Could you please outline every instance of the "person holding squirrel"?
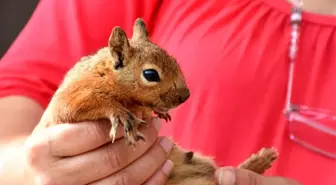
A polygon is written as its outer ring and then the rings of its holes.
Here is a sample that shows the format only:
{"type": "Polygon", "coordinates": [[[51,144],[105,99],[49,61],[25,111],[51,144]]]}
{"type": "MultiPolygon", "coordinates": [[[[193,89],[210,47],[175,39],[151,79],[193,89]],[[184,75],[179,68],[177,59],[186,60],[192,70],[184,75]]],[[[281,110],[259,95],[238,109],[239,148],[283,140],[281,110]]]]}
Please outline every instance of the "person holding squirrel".
{"type": "Polygon", "coordinates": [[[301,8],[298,1],[290,0],[165,1],[161,0],[137,1],[116,1],[100,0],[64,1],[51,0],[40,2],[29,22],[0,62],[0,114],[2,119],[0,133],[0,184],[22,185],[51,184],[81,184],[164,185],[174,164],[165,157],[172,148],[171,136],[180,146],[212,156],[220,167],[213,175],[219,185],[295,185],[336,184],[336,150],[322,143],[334,143],[336,136],[331,132],[332,137],[310,137],[322,133],[317,129],[308,130],[303,127],[291,127],[292,103],[336,112],[336,0],[304,0],[301,8]],[[125,147],[122,132],[116,135],[116,142],[112,143],[109,136],[110,124],[97,124],[92,122],[58,125],[32,133],[64,75],[82,56],[88,55],[105,46],[112,28],[119,25],[131,36],[133,21],[140,16],[146,21],[151,39],[175,57],[183,70],[191,95],[187,102],[170,112],[172,119],[168,124],[156,118],[147,119],[148,127],[139,129],[147,138],[145,144],[138,145],[136,152],[125,147]],[[273,146],[279,150],[279,157],[265,177],[246,170],[226,166],[235,166],[263,146],[273,146]],[[315,143],[313,148],[301,143],[315,143]],[[293,60],[296,68],[291,70],[293,60]]]}

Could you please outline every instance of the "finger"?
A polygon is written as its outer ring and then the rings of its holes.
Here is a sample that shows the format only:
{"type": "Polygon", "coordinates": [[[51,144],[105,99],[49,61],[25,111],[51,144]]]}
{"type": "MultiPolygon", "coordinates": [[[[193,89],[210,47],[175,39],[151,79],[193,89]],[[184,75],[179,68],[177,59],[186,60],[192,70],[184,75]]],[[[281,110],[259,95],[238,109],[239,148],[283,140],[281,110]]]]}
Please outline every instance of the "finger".
{"type": "Polygon", "coordinates": [[[57,170],[64,174],[59,176],[64,176],[69,177],[70,181],[76,184],[86,184],[96,180],[101,179],[118,171],[122,169],[134,161],[141,156],[152,146],[153,146],[157,138],[158,131],[154,124],[160,123],[160,120],[156,119],[155,118],[153,122],[149,122],[148,127],[144,127],[139,130],[145,136],[146,142],[142,143],[137,143],[136,148],[133,147],[126,144],[125,140],[122,138],[117,140],[113,143],[108,143],[100,148],[91,151],[77,156],[65,158],[57,162],[57,170]]]}
{"type": "MultiPolygon", "coordinates": [[[[60,124],[50,127],[50,132],[48,140],[49,140],[49,147],[52,155],[60,157],[73,156],[92,150],[105,144],[111,140],[109,133],[111,126],[111,124],[107,122],[80,122],[82,123],[60,124]]],[[[123,133],[121,126],[118,131],[117,138],[121,138],[123,133]]]]}
{"type": "MultiPolygon", "coordinates": [[[[30,139],[29,147],[36,147],[33,145],[39,145],[39,147],[44,145],[49,149],[51,154],[56,157],[61,157],[72,156],[80,154],[96,148],[105,144],[111,140],[109,132],[111,128],[111,124],[109,120],[104,120],[97,122],[85,122],[65,124],[57,124],[47,128],[40,124],[36,126],[30,139]]],[[[115,140],[123,137],[123,128],[118,126],[115,140]]],[[[136,112],[137,117],[142,120],[142,112],[136,112]]]]}
{"type": "Polygon", "coordinates": [[[235,169],[231,167],[226,167],[216,171],[215,175],[218,181],[218,185],[270,185],[268,184],[277,185],[282,185],[286,184],[291,185],[300,185],[299,183],[289,179],[280,177],[268,177],[261,175],[249,170],[243,169],[235,169]]]}
{"type": "MultiPolygon", "coordinates": [[[[93,149],[103,145],[111,140],[109,137],[109,130],[111,126],[108,122],[102,122],[98,123],[90,122],[81,122],[83,123],[65,124],[61,124],[55,125],[51,127],[38,129],[27,139],[24,146],[26,157],[27,162],[30,166],[34,166],[36,169],[34,170],[44,170],[50,168],[50,164],[54,163],[62,158],[60,157],[70,156],[86,152],[93,149]]],[[[117,138],[121,138],[123,134],[123,130],[119,130],[117,138]]]]}
{"type": "Polygon", "coordinates": [[[59,160],[59,158],[54,158],[50,153],[48,142],[48,130],[51,128],[46,128],[45,130],[36,132],[29,136],[26,140],[23,146],[24,152],[24,159],[28,166],[34,170],[38,170],[42,171],[47,168],[48,168],[49,164],[59,160]]]}
{"type": "Polygon", "coordinates": [[[237,181],[235,172],[236,172],[234,168],[232,167],[224,167],[217,170],[216,170],[215,174],[215,178],[217,182],[218,185],[235,185],[236,181],[237,181]]]}
{"type": "MultiPolygon", "coordinates": [[[[104,121],[97,122],[86,122],[67,124],[63,124],[55,125],[49,128],[50,132],[48,140],[49,140],[49,145],[50,153],[54,156],[62,157],[73,156],[92,150],[101,146],[111,141],[112,140],[110,136],[111,125],[110,121],[104,121]]],[[[123,127],[118,127],[117,130],[115,140],[122,138],[124,134],[123,127]]],[[[141,111],[138,115],[142,118],[141,111]]]]}
{"type": "Polygon", "coordinates": [[[142,185],[164,185],[166,184],[170,173],[173,168],[173,164],[172,161],[168,160],[167,160],[159,171],[158,171],[146,182],[142,185]]]}
{"type": "Polygon", "coordinates": [[[147,181],[151,177],[152,177],[155,172],[162,167],[163,163],[165,162],[167,157],[167,153],[171,150],[172,144],[170,140],[166,138],[157,140],[157,141],[153,147],[137,160],[125,168],[121,170],[115,174],[109,176],[103,179],[90,184],[91,185],[119,184],[125,184],[140,185],[147,181]]]}

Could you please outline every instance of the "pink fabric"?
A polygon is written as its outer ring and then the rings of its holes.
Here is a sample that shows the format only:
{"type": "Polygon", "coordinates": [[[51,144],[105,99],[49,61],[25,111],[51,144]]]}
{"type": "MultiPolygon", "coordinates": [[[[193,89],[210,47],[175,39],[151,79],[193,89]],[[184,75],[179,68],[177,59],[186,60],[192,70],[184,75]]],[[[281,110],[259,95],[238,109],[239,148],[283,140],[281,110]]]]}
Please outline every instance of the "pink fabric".
{"type": "MultiPolygon", "coordinates": [[[[136,17],[143,17],[149,26],[152,39],[175,56],[185,73],[192,97],[183,105],[172,112],[173,122],[164,124],[163,135],[170,135],[180,144],[189,149],[197,150],[209,155],[213,155],[218,165],[236,165],[248,157],[262,147],[273,146],[279,149],[280,157],[268,174],[284,176],[296,179],[306,185],[327,184],[336,184],[336,161],[312,152],[290,141],[288,134],[288,126],[282,114],[285,101],[288,66],[288,47],[290,30],[289,21],[290,5],[283,0],[245,0],[209,1],[205,0],[185,1],[116,1],[103,0],[99,1],[83,0],[72,1],[44,0],[40,4],[31,20],[10,49],[0,62],[0,96],[19,94],[31,97],[45,107],[65,72],[83,55],[90,54],[105,45],[112,27],[118,25],[126,29],[130,35],[132,24],[136,17]]],[[[319,15],[305,12],[303,16],[302,32],[297,64],[294,75],[293,103],[329,109],[336,113],[336,17],[319,15]]],[[[314,136],[314,132],[306,134],[314,136]]]]}

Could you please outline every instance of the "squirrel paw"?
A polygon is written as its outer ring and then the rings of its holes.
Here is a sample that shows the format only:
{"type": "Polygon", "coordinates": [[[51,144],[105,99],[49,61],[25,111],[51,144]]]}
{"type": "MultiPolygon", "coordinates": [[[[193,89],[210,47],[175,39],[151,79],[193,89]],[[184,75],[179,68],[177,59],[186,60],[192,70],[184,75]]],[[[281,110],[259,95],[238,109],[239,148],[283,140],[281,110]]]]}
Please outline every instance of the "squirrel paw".
{"type": "Polygon", "coordinates": [[[238,166],[240,167],[238,168],[242,168],[250,170],[260,174],[262,174],[268,169],[272,166],[272,164],[278,157],[278,151],[274,148],[263,148],[256,154],[254,154],[244,162],[238,166]]]}
{"type": "Polygon", "coordinates": [[[140,119],[139,119],[133,114],[127,111],[117,114],[115,114],[110,118],[112,126],[111,128],[110,135],[112,142],[112,144],[115,140],[117,129],[119,124],[122,124],[124,129],[124,135],[126,142],[128,145],[132,145],[134,146],[137,141],[141,140],[145,141],[143,134],[142,134],[137,130],[138,126],[146,124],[146,122],[140,119]]]}
{"type": "Polygon", "coordinates": [[[169,113],[162,113],[154,111],[154,112],[160,119],[164,119],[166,122],[171,121],[171,115],[170,117],[169,113]]]}

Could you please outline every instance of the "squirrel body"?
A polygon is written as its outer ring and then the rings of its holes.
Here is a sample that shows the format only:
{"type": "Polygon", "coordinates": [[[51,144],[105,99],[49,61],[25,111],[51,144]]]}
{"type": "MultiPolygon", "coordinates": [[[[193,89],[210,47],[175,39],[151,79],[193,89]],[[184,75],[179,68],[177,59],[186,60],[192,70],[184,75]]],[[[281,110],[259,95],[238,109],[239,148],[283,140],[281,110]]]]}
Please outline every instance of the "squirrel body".
{"type": "MultiPolygon", "coordinates": [[[[182,72],[176,60],[164,50],[149,40],[146,26],[143,20],[139,18],[134,23],[132,39],[128,39],[125,32],[119,27],[114,27],[108,41],[108,46],[100,49],[92,55],[83,57],[68,71],[41,118],[39,127],[49,127],[55,124],[74,123],[85,121],[92,121],[107,120],[112,124],[110,134],[113,143],[118,126],[123,125],[125,142],[129,145],[135,145],[137,141],[144,140],[144,136],[137,129],[147,123],[135,116],[135,112],[141,112],[144,119],[151,117],[153,112],[160,118],[170,121],[170,116],[168,111],[180,105],[189,99],[190,93],[182,72]]],[[[213,177],[216,167],[213,159],[190,151],[186,151],[176,144],[167,157],[173,162],[174,166],[166,185],[216,185],[213,177]]],[[[253,156],[239,166],[262,174],[277,157],[277,152],[273,149],[264,149],[258,154],[253,156]]]]}

